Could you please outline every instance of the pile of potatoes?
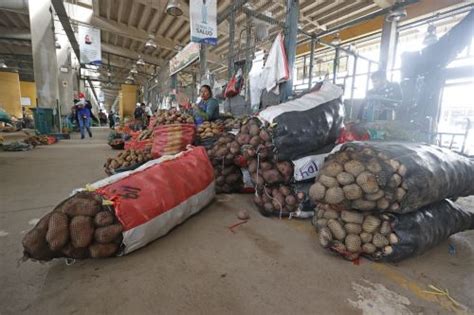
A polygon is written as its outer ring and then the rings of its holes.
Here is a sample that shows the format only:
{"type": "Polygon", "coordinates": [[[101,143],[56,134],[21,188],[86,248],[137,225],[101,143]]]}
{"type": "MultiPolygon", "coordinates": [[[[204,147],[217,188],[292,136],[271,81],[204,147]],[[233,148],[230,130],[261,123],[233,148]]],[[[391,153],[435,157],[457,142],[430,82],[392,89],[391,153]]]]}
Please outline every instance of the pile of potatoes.
{"type": "Polygon", "coordinates": [[[229,131],[232,130],[239,130],[242,124],[243,120],[243,118],[228,118],[223,121],[223,122],[225,130],[229,131]]]}
{"type": "Polygon", "coordinates": [[[310,196],[313,201],[335,205],[339,204],[344,208],[364,211],[395,212],[400,209],[400,204],[403,200],[407,192],[407,186],[404,180],[407,168],[395,159],[391,159],[382,152],[377,153],[369,147],[361,147],[360,150],[347,150],[336,152],[328,157],[310,190],[310,196]]]}
{"type": "Polygon", "coordinates": [[[181,124],[179,123],[186,124],[193,124],[194,120],[192,116],[188,114],[181,112],[180,112],[175,109],[169,109],[171,110],[163,111],[157,113],[155,125],[154,127],[158,125],[181,124]]]}
{"type": "Polygon", "coordinates": [[[24,250],[24,258],[43,261],[47,261],[54,258],[65,257],[74,259],[97,258],[103,258],[115,255],[119,249],[122,241],[122,226],[118,221],[110,208],[102,206],[102,199],[99,195],[88,192],[80,192],[72,197],[68,198],[40,220],[33,229],[24,236],[22,243],[24,250]]]}
{"type": "Polygon", "coordinates": [[[242,171],[236,165],[232,165],[224,166],[224,167],[215,164],[214,169],[214,173],[216,181],[216,193],[237,193],[242,192],[244,187],[242,171]]]}
{"type": "Polygon", "coordinates": [[[24,141],[24,142],[33,146],[34,147],[38,145],[48,145],[48,137],[44,135],[37,136],[29,135],[24,141]]]}
{"type": "Polygon", "coordinates": [[[204,139],[211,138],[218,136],[224,131],[224,127],[222,123],[216,122],[210,122],[206,121],[198,127],[197,132],[198,132],[198,136],[200,139],[204,139]]]}
{"type": "Polygon", "coordinates": [[[108,158],[104,166],[105,172],[109,175],[113,174],[113,172],[117,169],[131,167],[135,165],[143,163],[152,159],[152,154],[148,151],[137,150],[129,149],[119,153],[116,158],[108,158]]]}
{"type": "Polygon", "coordinates": [[[140,141],[150,139],[152,137],[153,131],[152,129],[146,129],[142,131],[136,139],[140,141]]]}
{"type": "Polygon", "coordinates": [[[393,253],[393,246],[399,243],[399,238],[392,229],[391,218],[388,214],[376,214],[365,212],[346,210],[338,211],[333,209],[328,205],[318,204],[313,219],[313,223],[319,235],[319,242],[324,248],[328,248],[340,254],[350,260],[357,258],[361,254],[375,259],[379,259],[384,256],[388,256],[393,253]]]}
{"type": "Polygon", "coordinates": [[[291,187],[287,185],[276,185],[272,187],[267,186],[262,188],[259,193],[254,196],[254,202],[257,206],[261,208],[264,214],[269,215],[277,215],[280,213],[287,213],[294,212],[298,207],[299,203],[304,200],[304,193],[295,193],[291,187]]]}

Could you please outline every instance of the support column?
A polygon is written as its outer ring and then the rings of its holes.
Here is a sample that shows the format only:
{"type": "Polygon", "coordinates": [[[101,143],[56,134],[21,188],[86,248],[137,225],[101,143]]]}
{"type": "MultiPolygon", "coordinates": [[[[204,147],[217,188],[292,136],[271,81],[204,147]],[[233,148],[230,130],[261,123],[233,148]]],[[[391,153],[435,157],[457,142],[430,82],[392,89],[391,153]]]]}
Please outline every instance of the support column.
{"type": "Polygon", "coordinates": [[[29,12],[34,73],[37,90],[38,102],[39,107],[55,108],[58,97],[58,70],[55,45],[55,38],[53,28],[53,21],[51,9],[51,0],[36,0],[34,1],[29,1],[29,12]]]}
{"type": "MultiPolygon", "coordinates": [[[[246,14],[246,29],[245,60],[245,73],[244,75],[246,82],[249,82],[249,73],[251,69],[252,65],[253,57],[251,54],[251,39],[252,31],[251,33],[252,22],[251,18],[249,14],[246,14]]],[[[249,104],[250,104],[250,89],[248,84],[247,83],[246,92],[246,99],[249,104]]]]}
{"type": "Polygon", "coordinates": [[[308,89],[311,89],[312,87],[312,79],[313,75],[314,59],[315,41],[315,39],[313,38],[311,39],[310,52],[310,59],[309,70],[309,74],[308,89]]]}
{"type": "Polygon", "coordinates": [[[389,22],[385,20],[382,31],[381,44],[379,60],[380,64],[379,66],[379,70],[387,71],[392,68],[395,56],[398,37],[398,32],[397,30],[398,26],[398,22],[396,21],[389,22]]]}
{"type": "Polygon", "coordinates": [[[293,92],[293,81],[294,65],[296,57],[297,31],[298,32],[299,5],[299,0],[287,0],[287,17],[285,25],[286,29],[285,43],[285,47],[288,60],[288,65],[290,73],[290,79],[282,84],[281,85],[281,91],[280,98],[281,102],[285,102],[288,98],[293,92]]]}
{"type": "Polygon", "coordinates": [[[199,54],[200,62],[200,81],[202,85],[203,78],[204,78],[206,74],[208,69],[207,60],[207,51],[208,49],[207,44],[203,43],[201,43],[200,48],[200,56],[199,54]]]}
{"type": "Polygon", "coordinates": [[[228,79],[229,81],[232,76],[234,71],[234,47],[235,27],[235,7],[233,7],[231,12],[229,16],[229,39],[228,60],[228,79]]]}

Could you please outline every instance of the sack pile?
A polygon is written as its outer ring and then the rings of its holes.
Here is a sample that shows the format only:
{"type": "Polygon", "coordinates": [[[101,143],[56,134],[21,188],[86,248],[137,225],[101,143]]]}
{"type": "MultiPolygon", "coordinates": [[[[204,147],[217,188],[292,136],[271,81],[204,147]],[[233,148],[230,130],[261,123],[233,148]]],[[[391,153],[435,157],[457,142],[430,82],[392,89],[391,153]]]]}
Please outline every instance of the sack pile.
{"type": "Polygon", "coordinates": [[[135,170],[111,176],[92,184],[88,187],[92,192],[82,191],[65,200],[52,211],[43,217],[34,228],[25,235],[22,242],[25,258],[43,261],[64,257],[76,259],[109,257],[120,254],[127,254],[166,234],[172,229],[202,209],[211,202],[215,195],[215,185],[212,167],[204,149],[198,147],[189,149],[174,156],[168,156],[149,162],[135,170]]]}
{"type": "Polygon", "coordinates": [[[97,194],[86,192],[80,192],[64,201],[51,212],[41,218],[34,228],[25,235],[22,242],[24,250],[24,257],[36,260],[46,261],[60,257],[65,257],[74,259],[97,258],[110,257],[118,252],[122,239],[122,226],[109,207],[102,206],[102,198],[97,194]]]}
{"type": "Polygon", "coordinates": [[[474,228],[473,214],[464,211],[449,201],[443,199],[470,195],[474,194],[474,185],[465,185],[474,181],[474,162],[449,150],[433,146],[412,143],[366,142],[364,143],[347,143],[337,152],[328,156],[314,184],[310,189],[310,197],[317,205],[313,222],[319,234],[319,241],[322,246],[336,252],[349,259],[354,259],[361,255],[378,260],[397,261],[422,252],[438,244],[452,234],[468,229],[474,228]]]}

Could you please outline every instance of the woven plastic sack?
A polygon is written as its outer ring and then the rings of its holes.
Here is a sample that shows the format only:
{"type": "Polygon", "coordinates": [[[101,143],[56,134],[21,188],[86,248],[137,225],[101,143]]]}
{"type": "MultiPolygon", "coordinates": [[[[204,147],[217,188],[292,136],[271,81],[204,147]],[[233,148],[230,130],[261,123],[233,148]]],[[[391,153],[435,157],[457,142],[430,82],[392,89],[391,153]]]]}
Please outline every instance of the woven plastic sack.
{"type": "Polygon", "coordinates": [[[158,158],[162,156],[168,155],[172,155],[180,152],[184,150],[189,145],[193,143],[196,133],[196,129],[194,124],[172,124],[170,125],[164,125],[156,127],[153,134],[152,154],[153,158],[158,158]]]}
{"type": "Polygon", "coordinates": [[[126,150],[131,149],[138,150],[142,150],[151,149],[153,143],[152,139],[140,140],[142,141],[133,139],[132,140],[126,141],[124,145],[124,149],[126,150]]]}
{"type": "Polygon", "coordinates": [[[340,129],[343,127],[344,109],[341,99],[342,93],[342,88],[325,81],[319,90],[305,95],[297,99],[289,101],[283,104],[269,107],[259,113],[258,117],[263,121],[269,123],[272,127],[272,140],[276,150],[278,160],[294,160],[314,152],[336,141],[338,137],[340,129]]]}
{"type": "Polygon", "coordinates": [[[171,229],[199,211],[211,202],[215,195],[215,186],[213,170],[212,166],[203,147],[194,147],[174,156],[167,156],[157,160],[152,160],[135,170],[114,175],[91,185],[97,192],[114,203],[115,214],[123,227],[123,236],[124,254],[129,253],[168,233],[171,229]]]}

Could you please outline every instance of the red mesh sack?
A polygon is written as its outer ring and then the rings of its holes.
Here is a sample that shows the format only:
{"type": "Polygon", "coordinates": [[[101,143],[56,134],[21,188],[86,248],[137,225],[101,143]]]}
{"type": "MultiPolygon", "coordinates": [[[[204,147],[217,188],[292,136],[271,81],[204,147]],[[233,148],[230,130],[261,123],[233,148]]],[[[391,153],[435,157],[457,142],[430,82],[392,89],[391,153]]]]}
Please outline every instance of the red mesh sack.
{"type": "Polygon", "coordinates": [[[173,124],[169,125],[164,125],[156,127],[153,134],[152,154],[153,158],[158,158],[165,155],[172,155],[180,152],[185,150],[187,146],[193,143],[196,133],[196,129],[194,124],[173,124]]]}

